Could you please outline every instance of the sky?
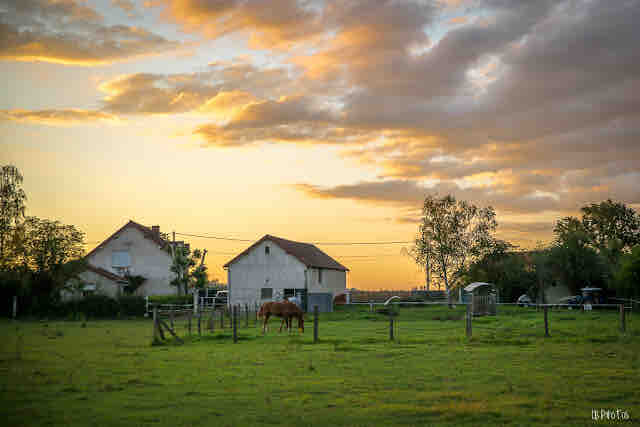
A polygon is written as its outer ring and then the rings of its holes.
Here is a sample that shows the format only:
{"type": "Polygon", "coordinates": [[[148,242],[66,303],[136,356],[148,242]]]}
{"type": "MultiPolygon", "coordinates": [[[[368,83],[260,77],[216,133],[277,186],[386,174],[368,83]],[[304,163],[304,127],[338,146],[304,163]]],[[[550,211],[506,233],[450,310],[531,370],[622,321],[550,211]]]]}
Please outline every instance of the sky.
{"type": "Polygon", "coordinates": [[[13,164],[23,172],[28,214],[72,224],[86,233],[87,252],[131,219],[148,226],[155,225],[198,248],[206,248],[210,278],[227,282],[223,264],[265,234],[314,243],[350,269],[347,286],[365,289],[407,289],[424,285],[424,274],[402,251],[411,244],[325,245],[348,242],[411,242],[416,234],[425,195],[451,195],[497,211],[498,236],[526,249],[551,240],[555,220],[579,213],[580,207],[610,198],[640,209],[640,1],[554,0],[416,0],[412,1],[256,0],[0,0],[0,164],[13,164]],[[205,239],[184,234],[226,237],[240,240],[205,239]]]}

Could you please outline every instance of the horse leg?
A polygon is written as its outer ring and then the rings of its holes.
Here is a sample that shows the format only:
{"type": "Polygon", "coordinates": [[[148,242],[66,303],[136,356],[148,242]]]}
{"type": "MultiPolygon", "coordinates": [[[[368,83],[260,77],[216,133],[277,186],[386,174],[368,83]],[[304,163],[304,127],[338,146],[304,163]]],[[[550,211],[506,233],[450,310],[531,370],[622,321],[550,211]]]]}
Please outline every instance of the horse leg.
{"type": "Polygon", "coordinates": [[[263,327],[263,336],[266,333],[267,325],[268,320],[270,315],[268,314],[270,313],[266,313],[264,314],[263,327]]]}

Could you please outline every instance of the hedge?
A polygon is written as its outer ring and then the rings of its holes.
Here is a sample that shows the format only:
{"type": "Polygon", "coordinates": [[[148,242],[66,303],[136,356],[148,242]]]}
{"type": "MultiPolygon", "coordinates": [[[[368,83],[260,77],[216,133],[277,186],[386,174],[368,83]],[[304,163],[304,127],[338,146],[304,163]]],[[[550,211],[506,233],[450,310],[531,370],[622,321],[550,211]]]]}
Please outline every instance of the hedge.
{"type": "Polygon", "coordinates": [[[136,296],[122,296],[118,298],[113,298],[103,295],[91,295],[84,298],[76,300],[68,301],[58,304],[55,308],[55,315],[59,316],[76,318],[80,315],[91,318],[118,318],[144,315],[146,306],[144,297],[136,296]]]}
{"type": "Polygon", "coordinates": [[[163,295],[159,296],[149,296],[149,303],[160,304],[181,304],[179,305],[188,304],[193,304],[193,295],[163,295]]]}

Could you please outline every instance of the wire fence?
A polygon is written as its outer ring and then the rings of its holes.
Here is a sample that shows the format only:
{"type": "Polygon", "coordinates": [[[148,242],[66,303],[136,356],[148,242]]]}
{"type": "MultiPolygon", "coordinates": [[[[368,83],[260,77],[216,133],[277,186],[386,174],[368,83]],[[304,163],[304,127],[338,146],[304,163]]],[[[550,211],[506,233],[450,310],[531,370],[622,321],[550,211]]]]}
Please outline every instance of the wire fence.
{"type": "MultiPolygon", "coordinates": [[[[524,345],[538,338],[552,338],[556,340],[581,340],[596,343],[603,343],[623,337],[640,337],[640,306],[634,302],[623,304],[534,304],[496,303],[494,311],[488,315],[475,315],[473,303],[451,305],[441,302],[415,302],[357,303],[335,307],[335,311],[331,313],[319,313],[313,310],[305,315],[306,335],[302,335],[302,339],[314,342],[328,342],[349,341],[359,343],[370,343],[388,341],[399,341],[409,343],[422,343],[465,340],[501,344],[524,345]]],[[[263,334],[262,320],[258,317],[259,305],[213,306],[198,305],[195,310],[193,305],[160,304],[152,306],[154,343],[160,342],[172,335],[180,343],[187,336],[216,334],[234,341],[257,338],[263,334]]],[[[276,318],[280,325],[282,330],[283,320],[276,318]]],[[[275,334],[273,327],[267,334],[275,334]]],[[[299,335],[293,328],[289,332],[299,335]]]]}

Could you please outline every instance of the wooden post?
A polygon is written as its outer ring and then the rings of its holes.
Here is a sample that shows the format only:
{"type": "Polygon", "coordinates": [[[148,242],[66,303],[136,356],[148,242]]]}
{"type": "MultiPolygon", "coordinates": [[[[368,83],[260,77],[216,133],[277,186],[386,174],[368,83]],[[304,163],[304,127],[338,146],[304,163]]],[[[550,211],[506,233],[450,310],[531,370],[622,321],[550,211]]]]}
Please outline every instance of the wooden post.
{"type": "Polygon", "coordinates": [[[318,324],[319,312],[318,305],[314,305],[314,310],[313,331],[313,343],[317,343],[318,341],[318,324]]]}
{"type": "Polygon", "coordinates": [[[224,308],[223,306],[220,312],[220,327],[223,331],[224,327],[224,308]]]}
{"type": "Polygon", "coordinates": [[[13,301],[12,318],[15,319],[16,319],[17,315],[17,296],[15,296],[13,297],[13,301]]]}
{"type": "Polygon", "coordinates": [[[259,310],[257,300],[255,303],[255,325],[257,328],[259,324],[258,319],[258,314],[259,310]]]}
{"type": "Polygon", "coordinates": [[[626,330],[626,326],[625,309],[624,304],[620,304],[619,308],[620,312],[620,328],[622,333],[624,333],[626,330]]]}
{"type": "MultiPolygon", "coordinates": [[[[167,325],[164,321],[160,320],[160,325],[169,331],[174,338],[181,343],[184,343],[182,339],[176,334],[174,330],[167,325]]],[[[160,330],[162,330],[161,327],[160,330]]]]}
{"type": "Polygon", "coordinates": [[[544,317],[545,333],[545,337],[550,337],[549,331],[548,318],[548,307],[546,304],[544,307],[544,317]]]}
{"type": "Polygon", "coordinates": [[[472,308],[472,304],[470,301],[466,306],[466,334],[467,338],[472,338],[472,319],[473,315],[472,308]]]}
{"type": "Polygon", "coordinates": [[[193,298],[193,313],[196,314],[198,310],[199,300],[199,291],[196,289],[194,289],[193,298]]]}
{"type": "Polygon", "coordinates": [[[171,328],[174,328],[174,315],[173,306],[170,310],[169,314],[170,316],[170,324],[171,328]]]}
{"type": "Polygon", "coordinates": [[[191,335],[192,327],[192,317],[193,313],[189,312],[188,317],[188,331],[189,335],[191,335]]]}
{"type": "Polygon", "coordinates": [[[390,341],[394,341],[394,324],[393,313],[391,309],[389,309],[389,335],[390,341]]]}
{"type": "Polygon", "coordinates": [[[157,307],[153,307],[153,341],[155,342],[159,341],[159,333],[158,328],[159,330],[158,318],[157,311],[157,307]]]}
{"type": "Polygon", "coordinates": [[[201,333],[201,324],[202,312],[201,308],[199,308],[197,316],[198,320],[197,329],[198,327],[198,334],[200,337],[201,333]]]}
{"type": "Polygon", "coordinates": [[[234,305],[232,308],[232,315],[233,333],[233,342],[237,344],[237,306],[234,305]]]}
{"type": "Polygon", "coordinates": [[[245,328],[249,328],[249,313],[248,304],[245,304],[245,328]]]}

